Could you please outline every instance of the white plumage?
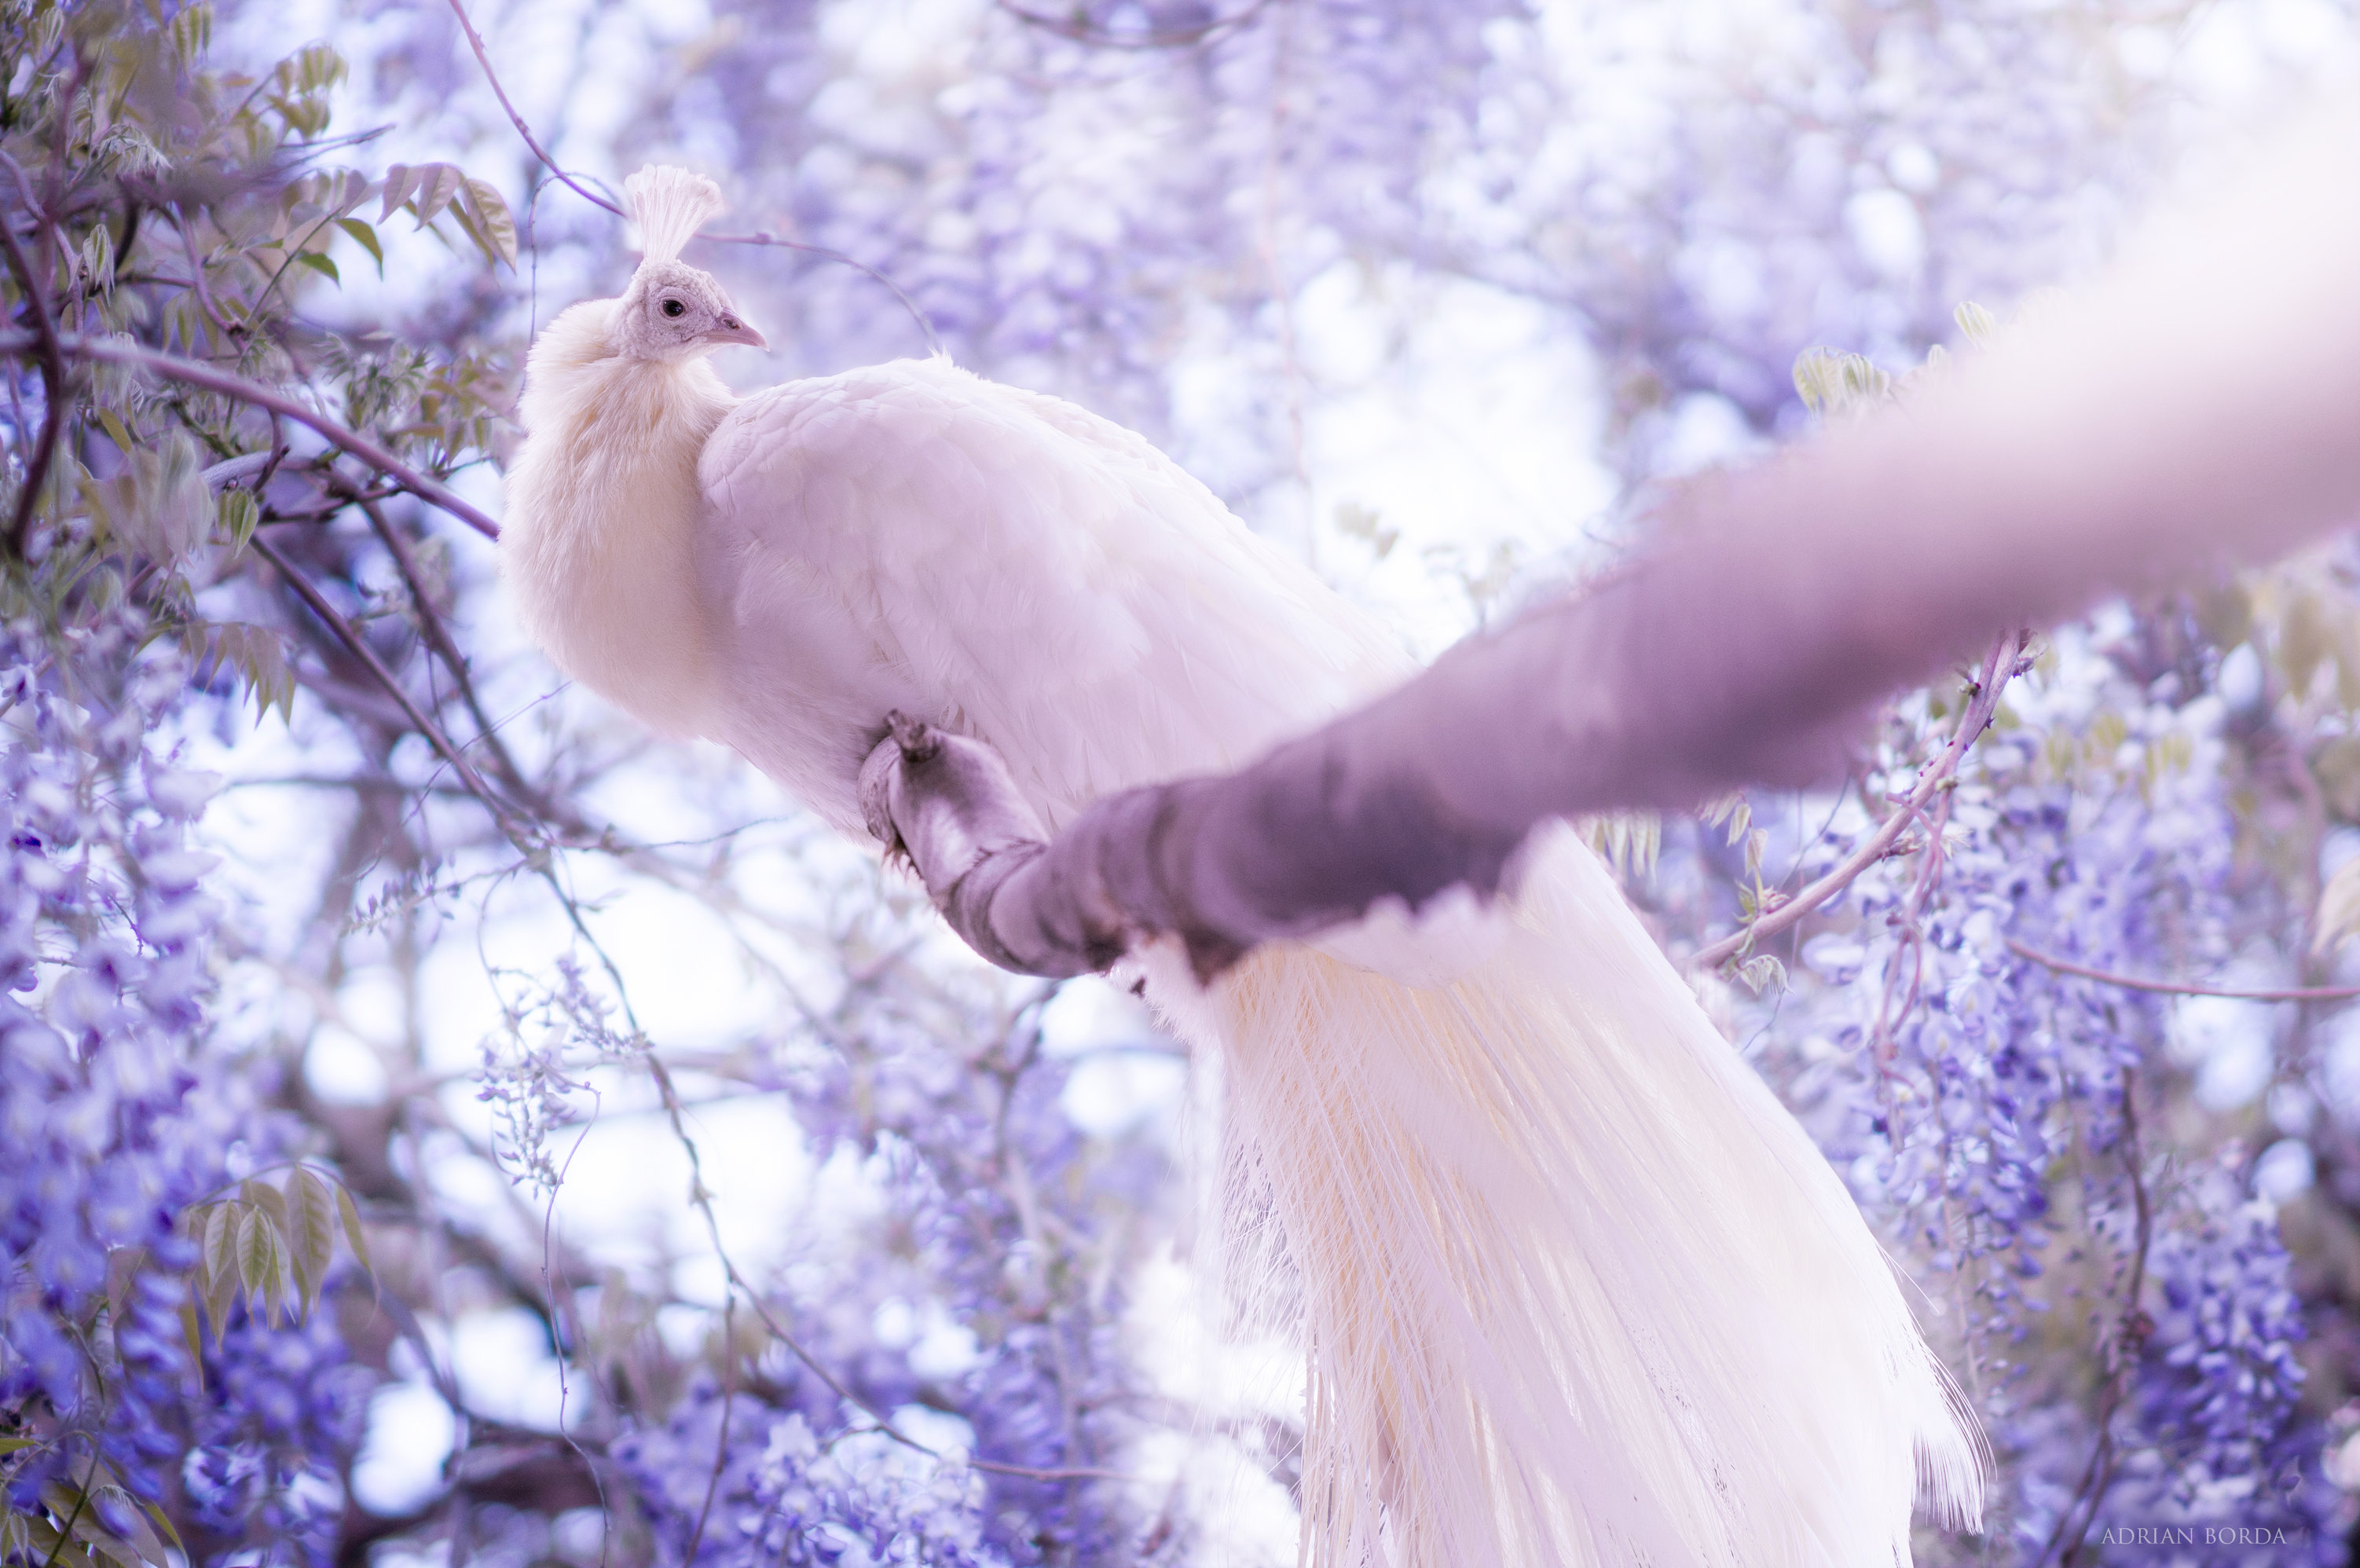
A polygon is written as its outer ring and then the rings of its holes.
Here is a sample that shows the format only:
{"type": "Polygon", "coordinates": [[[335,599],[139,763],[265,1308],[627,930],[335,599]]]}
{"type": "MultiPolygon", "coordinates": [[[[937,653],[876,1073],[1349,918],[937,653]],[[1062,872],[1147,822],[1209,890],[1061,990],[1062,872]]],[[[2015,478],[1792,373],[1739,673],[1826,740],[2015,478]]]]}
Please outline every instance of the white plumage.
{"type": "MultiPolygon", "coordinates": [[[[1275,1214],[1310,1372],[1303,1504],[1305,1560],[1329,1565],[1784,1564],[1883,1568],[1907,1561],[1913,1495],[1962,1521],[1980,1511],[1979,1454],[1878,1247],[1817,1149],[1709,1023],[1590,853],[1562,830],[1548,839],[1513,901],[1421,925],[1380,918],[1314,945],[1264,948],[1203,993],[1160,948],[1133,956],[1175,1028],[1224,1062],[1231,1179],[1275,1214]]],[[[632,183],[650,251],[625,298],[572,308],[533,346],[523,408],[530,436],[510,480],[503,564],[526,623],[560,665],[661,730],[727,742],[847,833],[861,833],[854,780],[892,708],[989,741],[1052,826],[1107,791],[1185,772],[1228,768],[1402,679],[1413,667],[1385,628],[1247,530],[1210,493],[1138,437],[1062,401],[988,383],[941,360],[900,362],[732,398],[704,360],[721,343],[757,342],[714,280],[672,258],[718,199],[696,176],[650,169],[632,183]]]]}

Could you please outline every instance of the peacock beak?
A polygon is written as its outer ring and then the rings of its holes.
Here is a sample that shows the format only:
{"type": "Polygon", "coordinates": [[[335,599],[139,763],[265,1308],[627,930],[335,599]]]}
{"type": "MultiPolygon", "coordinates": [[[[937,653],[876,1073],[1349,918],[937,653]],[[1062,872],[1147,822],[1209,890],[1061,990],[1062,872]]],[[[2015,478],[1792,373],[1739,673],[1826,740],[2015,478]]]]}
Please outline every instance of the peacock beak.
{"type": "Polygon", "coordinates": [[[759,332],[734,313],[725,313],[720,318],[719,324],[705,334],[706,340],[717,343],[741,343],[767,350],[767,341],[759,332]]]}

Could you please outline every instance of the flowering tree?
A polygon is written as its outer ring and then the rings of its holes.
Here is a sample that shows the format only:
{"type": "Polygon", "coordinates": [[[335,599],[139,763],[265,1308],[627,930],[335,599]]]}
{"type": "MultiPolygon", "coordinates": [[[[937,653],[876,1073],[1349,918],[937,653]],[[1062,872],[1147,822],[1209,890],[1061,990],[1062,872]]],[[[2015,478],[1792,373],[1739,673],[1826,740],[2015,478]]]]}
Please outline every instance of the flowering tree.
{"type": "MultiPolygon", "coordinates": [[[[1164,1377],[1136,1326],[1170,1286],[1185,1203],[1167,1131],[1078,1115],[1076,1082],[1108,1059],[1162,1065],[1174,1049],[1122,1021],[1072,1023],[1087,986],[1020,981],[969,961],[912,889],[708,757],[660,754],[513,649],[490,598],[484,551],[523,337],[553,309],[619,278],[617,223],[552,180],[484,85],[492,63],[539,144],[587,187],[661,150],[736,173],[746,232],[855,256],[891,278],[964,363],[1092,402],[1165,441],[1273,528],[1303,530],[1301,298],[1337,267],[1405,267],[1537,301],[1594,343],[1612,397],[1604,436],[1638,520],[1719,417],[1737,446],[1808,421],[1785,389],[1797,351],[1827,341],[1914,362],[1962,296],[2014,294],[2099,229],[2086,181],[2136,189],[2166,81],[2118,71],[2173,15],[2126,5],[2075,32],[2015,5],[1898,7],[1886,21],[1797,16],[1744,41],[1649,35],[1646,14],[1313,4],[978,8],[934,16],[922,49],[834,7],[748,6],[685,38],[621,6],[474,17],[426,6],[355,21],[355,54],[271,38],[261,8],[17,3],[0,38],[0,235],[5,242],[5,724],[6,1294],[0,1301],[0,1560],[814,1562],[1178,1563],[1214,1548],[1237,1495],[1287,1499],[1294,1416],[1164,1377]],[[659,1127],[684,1221],[632,1258],[566,1209],[596,1125],[659,1127]],[[790,1110],[809,1198],[785,1246],[749,1247],[708,1120],[755,1099],[790,1110]],[[692,1029],[627,918],[659,900],[727,956],[742,1007],[692,1029]],[[510,1408],[465,1363],[471,1325],[506,1315],[559,1381],[551,1405],[510,1408]],[[366,1481],[410,1393],[448,1415],[448,1459],[400,1497],[366,1481]],[[2039,114],[2003,114],[1956,76],[1994,61],[2039,114]],[[1617,120],[1588,110],[1602,82],[1639,78],[1659,108],[1617,120]],[[461,983],[489,999],[458,1064],[440,1046],[461,983]],[[1236,367],[1211,399],[1173,374],[1183,354],[1236,367]],[[338,1090],[320,1063],[359,1049],[375,1079],[338,1090]]],[[[2338,964],[2360,888],[2360,624],[2340,550],[2068,626],[1891,703],[1839,792],[1734,795],[1702,815],[1600,822],[1631,891],[1881,1224],[1991,1435],[2003,1485],[1984,1537],[1922,1541],[1927,1562],[2171,1561],[2168,1526],[2256,1531],[2253,1561],[2342,1561],[2357,1190],[2338,964]],[[2214,1082],[2258,1037],[2267,1087],[2214,1082]]],[[[715,257],[799,370],[915,351],[922,329],[873,276],[769,245],[715,257]]],[[[1884,395],[1873,365],[1811,360],[1802,381],[1821,404],[1884,395]]],[[[1325,539],[1326,559],[1382,546],[1367,522],[1325,539]]]]}

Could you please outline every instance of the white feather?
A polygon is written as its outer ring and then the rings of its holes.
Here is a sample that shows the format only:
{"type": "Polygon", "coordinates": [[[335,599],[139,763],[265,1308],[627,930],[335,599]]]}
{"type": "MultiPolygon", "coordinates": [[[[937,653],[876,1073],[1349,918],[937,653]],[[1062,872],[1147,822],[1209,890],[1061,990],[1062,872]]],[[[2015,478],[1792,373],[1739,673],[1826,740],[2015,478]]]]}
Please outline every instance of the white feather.
{"type": "Polygon", "coordinates": [[[640,228],[643,263],[673,261],[702,225],[727,208],[718,186],[706,176],[674,166],[648,165],[627,179],[624,185],[633,218],[640,228]]]}
{"type": "MultiPolygon", "coordinates": [[[[1203,993],[1166,950],[1133,955],[1175,1029],[1224,1061],[1233,1200],[1276,1214],[1285,1250],[1256,1289],[1295,1315],[1311,1360],[1303,1494],[1306,1562],[1320,1565],[1745,1564],[1883,1568],[1907,1561],[1914,1492],[1961,1519],[1979,1512],[1979,1456],[1875,1241],[1815,1147],[1710,1024],[1587,848],[1555,833],[1513,902],[1417,924],[1381,917],[1316,948],[1268,947],[1203,993]]],[[[852,781],[894,706],[989,740],[1053,825],[1106,791],[1185,771],[1226,768],[1404,678],[1412,664],[1382,626],[1242,527],[1211,494],[1140,439],[1062,402],[987,383],[940,361],[905,362],[773,388],[717,417],[694,385],[660,442],[670,463],[701,427],[693,578],[705,643],[703,684],[660,638],[648,658],[683,693],[667,708],[638,673],[577,650],[621,647],[643,631],[587,559],[639,529],[678,549],[680,517],[618,515],[583,528],[606,542],[567,553],[529,531],[513,574],[560,659],[653,721],[687,712],[848,832],[859,832],[852,781]]],[[[552,394],[557,424],[617,441],[552,394]]],[[[615,504],[645,506],[656,482],[631,479],[615,504]]],[[[678,581],[641,550],[631,572],[678,581]]],[[[576,452],[588,473],[639,471],[576,452]]]]}
{"type": "Polygon", "coordinates": [[[707,611],[694,576],[694,539],[699,510],[695,463],[712,430],[734,400],[705,359],[678,362],[622,359],[611,342],[615,301],[578,303],[560,315],[533,344],[519,411],[530,435],[509,472],[500,548],[502,569],[527,629],[561,667],[669,736],[705,734],[714,683],[707,611]]]}

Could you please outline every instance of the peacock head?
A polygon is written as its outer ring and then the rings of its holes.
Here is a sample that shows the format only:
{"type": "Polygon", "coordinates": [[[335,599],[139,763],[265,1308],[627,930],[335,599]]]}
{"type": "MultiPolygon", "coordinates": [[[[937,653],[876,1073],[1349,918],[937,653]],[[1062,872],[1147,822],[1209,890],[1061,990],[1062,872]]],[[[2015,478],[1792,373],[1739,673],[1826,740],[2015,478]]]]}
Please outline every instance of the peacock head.
{"type": "Polygon", "coordinates": [[[763,335],[745,321],[716,278],[678,259],[679,252],[703,223],[724,209],[720,191],[708,178],[674,166],[648,166],[626,180],[626,191],[643,235],[643,258],[619,304],[614,325],[616,348],[628,358],[687,361],[732,343],[767,348],[763,335]]]}

